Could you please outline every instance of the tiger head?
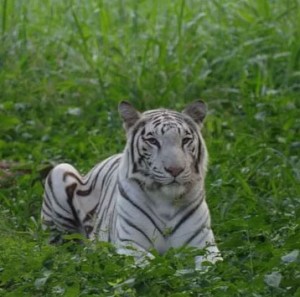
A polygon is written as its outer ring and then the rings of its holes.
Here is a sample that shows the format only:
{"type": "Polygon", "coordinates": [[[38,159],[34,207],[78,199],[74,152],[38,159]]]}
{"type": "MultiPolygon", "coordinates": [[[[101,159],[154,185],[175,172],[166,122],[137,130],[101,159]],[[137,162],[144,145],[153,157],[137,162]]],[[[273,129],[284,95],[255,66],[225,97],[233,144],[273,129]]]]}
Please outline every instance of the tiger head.
{"type": "Polygon", "coordinates": [[[205,175],[207,159],[207,152],[205,144],[200,131],[202,124],[206,114],[206,104],[202,101],[197,101],[189,105],[181,112],[177,112],[172,110],[162,109],[149,110],[143,113],[138,112],[130,103],[123,101],[119,104],[119,112],[123,120],[123,125],[127,133],[127,144],[124,153],[127,159],[126,178],[131,178],[137,180],[140,184],[144,185],[149,189],[157,189],[163,187],[183,189],[196,183],[203,180],[205,175]]]}

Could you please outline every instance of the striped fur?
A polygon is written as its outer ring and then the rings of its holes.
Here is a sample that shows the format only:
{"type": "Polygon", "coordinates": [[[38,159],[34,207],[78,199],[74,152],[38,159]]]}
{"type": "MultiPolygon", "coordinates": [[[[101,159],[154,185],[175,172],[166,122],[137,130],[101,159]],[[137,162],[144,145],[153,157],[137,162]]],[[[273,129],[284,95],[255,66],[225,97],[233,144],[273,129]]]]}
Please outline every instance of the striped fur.
{"type": "Polygon", "coordinates": [[[211,227],[209,210],[205,198],[204,182],[207,162],[207,150],[200,131],[206,111],[205,105],[201,100],[189,105],[182,113],[170,110],[160,109],[147,111],[141,114],[137,111],[127,102],[120,102],[119,109],[127,134],[127,144],[122,154],[112,156],[94,167],[86,176],[82,177],[75,168],[68,164],[61,164],[55,167],[49,174],[46,180],[43,205],[41,214],[44,227],[57,230],[63,233],[80,233],[91,239],[96,238],[102,241],[109,241],[116,245],[120,253],[132,253],[128,246],[133,247],[135,254],[147,252],[154,247],[161,254],[171,247],[180,247],[185,245],[202,248],[206,247],[211,254],[206,258],[214,262],[218,257],[218,252],[211,227]]]}

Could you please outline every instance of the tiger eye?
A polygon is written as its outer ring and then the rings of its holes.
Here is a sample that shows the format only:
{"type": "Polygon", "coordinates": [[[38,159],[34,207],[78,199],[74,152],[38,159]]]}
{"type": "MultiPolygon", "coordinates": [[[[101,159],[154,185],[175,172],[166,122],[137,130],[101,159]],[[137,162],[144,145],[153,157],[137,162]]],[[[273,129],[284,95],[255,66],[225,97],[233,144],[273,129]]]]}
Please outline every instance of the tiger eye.
{"type": "Polygon", "coordinates": [[[159,142],[154,138],[149,138],[145,140],[147,141],[147,142],[153,145],[159,146],[159,142]]]}
{"type": "Polygon", "coordinates": [[[182,146],[183,145],[187,144],[191,139],[192,141],[192,138],[186,137],[187,138],[183,138],[182,142],[182,146]]]}

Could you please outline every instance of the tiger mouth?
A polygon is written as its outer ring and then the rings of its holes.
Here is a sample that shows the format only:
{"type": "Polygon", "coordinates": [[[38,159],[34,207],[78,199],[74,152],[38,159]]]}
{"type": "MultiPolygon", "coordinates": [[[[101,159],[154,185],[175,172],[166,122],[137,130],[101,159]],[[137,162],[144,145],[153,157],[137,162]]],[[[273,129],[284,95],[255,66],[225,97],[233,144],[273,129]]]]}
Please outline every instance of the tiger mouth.
{"type": "Polygon", "coordinates": [[[153,185],[156,185],[156,187],[160,187],[175,186],[187,186],[187,185],[192,183],[192,179],[183,179],[179,177],[175,177],[171,179],[163,180],[159,179],[154,176],[152,178],[153,185]]]}
{"type": "Polygon", "coordinates": [[[174,180],[167,184],[168,185],[181,185],[181,183],[179,183],[175,178],[174,180]]]}
{"type": "Polygon", "coordinates": [[[153,182],[152,186],[156,187],[154,188],[159,188],[173,186],[184,186],[185,184],[186,183],[181,183],[174,179],[170,182],[166,183],[167,182],[155,181],[153,182]]]}
{"type": "Polygon", "coordinates": [[[161,186],[187,186],[185,185],[189,184],[189,182],[183,181],[178,181],[175,177],[173,180],[167,183],[161,183],[161,186]]]}

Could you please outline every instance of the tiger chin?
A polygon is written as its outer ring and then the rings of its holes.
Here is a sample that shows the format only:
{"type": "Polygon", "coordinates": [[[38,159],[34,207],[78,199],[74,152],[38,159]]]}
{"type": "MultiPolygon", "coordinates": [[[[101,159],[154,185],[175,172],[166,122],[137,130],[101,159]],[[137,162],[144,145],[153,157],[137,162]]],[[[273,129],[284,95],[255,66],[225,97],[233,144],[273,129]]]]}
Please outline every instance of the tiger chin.
{"type": "Polygon", "coordinates": [[[65,163],[57,165],[49,174],[46,180],[41,216],[43,227],[63,233],[80,233],[91,239],[111,242],[115,244],[119,253],[133,255],[139,260],[145,255],[151,257],[149,250],[156,249],[161,255],[170,248],[189,246],[206,250],[206,255],[197,257],[196,266],[200,267],[203,261],[215,262],[222,259],[216,244],[211,226],[209,209],[206,202],[204,184],[207,166],[208,154],[201,130],[206,114],[206,104],[202,101],[197,101],[190,104],[181,112],[165,109],[155,109],[140,113],[129,102],[123,101],[119,105],[119,113],[126,131],[127,141],[123,153],[114,155],[98,164],[85,176],[81,176],[73,166],[65,163]]]}

